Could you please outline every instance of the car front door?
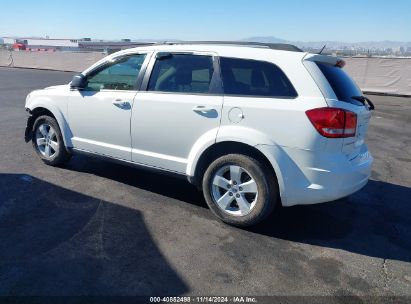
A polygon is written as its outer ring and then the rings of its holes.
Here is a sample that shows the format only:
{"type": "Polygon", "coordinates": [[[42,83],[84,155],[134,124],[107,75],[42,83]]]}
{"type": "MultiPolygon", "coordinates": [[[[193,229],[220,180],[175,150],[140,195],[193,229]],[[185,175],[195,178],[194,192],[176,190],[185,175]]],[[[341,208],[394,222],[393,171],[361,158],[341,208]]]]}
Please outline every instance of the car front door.
{"type": "Polygon", "coordinates": [[[139,75],[144,73],[145,62],[148,58],[147,54],[134,54],[117,58],[104,64],[87,74],[87,87],[82,90],[71,90],[68,105],[68,119],[72,134],[72,139],[73,147],[76,149],[99,154],[130,161],[131,155],[130,121],[133,102],[139,83],[139,75]]]}
{"type": "Polygon", "coordinates": [[[133,109],[131,125],[132,145],[132,160],[135,162],[176,172],[185,173],[188,161],[189,153],[197,141],[204,136],[215,140],[220,123],[223,98],[220,92],[221,84],[216,57],[211,54],[179,53],[157,53],[150,62],[141,90],[137,93],[133,109]]]}

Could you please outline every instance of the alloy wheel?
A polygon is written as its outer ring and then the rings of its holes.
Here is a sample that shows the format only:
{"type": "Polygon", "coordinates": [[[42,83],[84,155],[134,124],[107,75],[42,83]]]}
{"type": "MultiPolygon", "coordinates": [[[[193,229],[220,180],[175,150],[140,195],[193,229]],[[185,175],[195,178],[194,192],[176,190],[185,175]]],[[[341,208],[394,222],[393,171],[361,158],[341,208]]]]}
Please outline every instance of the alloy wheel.
{"type": "Polygon", "coordinates": [[[43,123],[37,128],[35,136],[36,144],[37,148],[41,155],[51,160],[58,152],[59,144],[56,132],[53,127],[46,123],[43,123]]]}
{"type": "Polygon", "coordinates": [[[255,206],[258,196],[258,189],[256,181],[248,171],[237,165],[226,165],[216,171],[212,179],[211,191],[213,199],[220,209],[229,214],[235,216],[243,216],[249,214],[255,206]]]}

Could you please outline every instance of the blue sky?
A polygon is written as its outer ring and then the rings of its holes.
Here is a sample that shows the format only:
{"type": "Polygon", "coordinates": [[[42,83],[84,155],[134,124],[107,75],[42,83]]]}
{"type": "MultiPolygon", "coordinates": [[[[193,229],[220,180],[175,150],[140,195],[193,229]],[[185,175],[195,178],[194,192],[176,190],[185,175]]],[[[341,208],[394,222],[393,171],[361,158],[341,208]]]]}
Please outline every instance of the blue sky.
{"type": "Polygon", "coordinates": [[[186,0],[147,0],[143,1],[135,0],[100,1],[92,0],[46,0],[26,1],[4,1],[0,6],[0,36],[44,36],[68,38],[89,37],[103,39],[118,39],[122,38],[141,39],[227,40],[234,40],[256,36],[273,36],[289,40],[311,41],[332,40],[351,42],[385,40],[411,41],[411,0],[405,0],[362,0],[327,1],[321,0],[301,1],[293,0],[280,1],[272,0],[210,0],[204,1],[186,0]]]}

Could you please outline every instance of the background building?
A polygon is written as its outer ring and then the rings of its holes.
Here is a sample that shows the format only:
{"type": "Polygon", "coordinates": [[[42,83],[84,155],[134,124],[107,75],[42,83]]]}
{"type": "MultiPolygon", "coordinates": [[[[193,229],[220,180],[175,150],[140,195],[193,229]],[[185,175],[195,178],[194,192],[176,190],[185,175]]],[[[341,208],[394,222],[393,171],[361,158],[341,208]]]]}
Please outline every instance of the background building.
{"type": "Polygon", "coordinates": [[[3,37],[3,43],[10,46],[17,45],[25,45],[25,49],[29,50],[32,49],[48,49],[71,50],[78,50],[78,39],[55,39],[43,38],[21,37],[3,37]]]}
{"type": "Polygon", "coordinates": [[[92,40],[91,38],[69,39],[59,39],[28,37],[4,37],[0,39],[0,44],[6,45],[16,50],[22,50],[35,51],[42,50],[65,51],[99,51],[111,53],[123,49],[131,48],[137,46],[146,45],[151,43],[139,42],[134,42],[129,39],[123,39],[118,41],[96,40],[92,40]]]}

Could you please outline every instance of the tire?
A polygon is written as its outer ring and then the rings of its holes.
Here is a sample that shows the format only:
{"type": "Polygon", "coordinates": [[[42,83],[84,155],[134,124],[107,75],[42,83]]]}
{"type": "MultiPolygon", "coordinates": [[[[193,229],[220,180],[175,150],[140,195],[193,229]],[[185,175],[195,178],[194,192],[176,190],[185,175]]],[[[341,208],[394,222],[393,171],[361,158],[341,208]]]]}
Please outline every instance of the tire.
{"type": "Polygon", "coordinates": [[[273,173],[262,163],[255,158],[239,154],[230,154],[218,158],[210,164],[203,177],[202,187],[205,199],[210,209],[219,219],[228,224],[240,227],[245,227],[254,225],[266,219],[273,211],[279,201],[279,193],[277,180],[273,173]]]}
{"type": "Polygon", "coordinates": [[[71,154],[68,153],[65,147],[62,135],[58,124],[56,120],[52,117],[45,115],[38,117],[35,121],[33,125],[32,136],[32,143],[35,150],[38,155],[43,162],[48,165],[53,166],[60,166],[64,164],[71,158],[71,154]]]}

